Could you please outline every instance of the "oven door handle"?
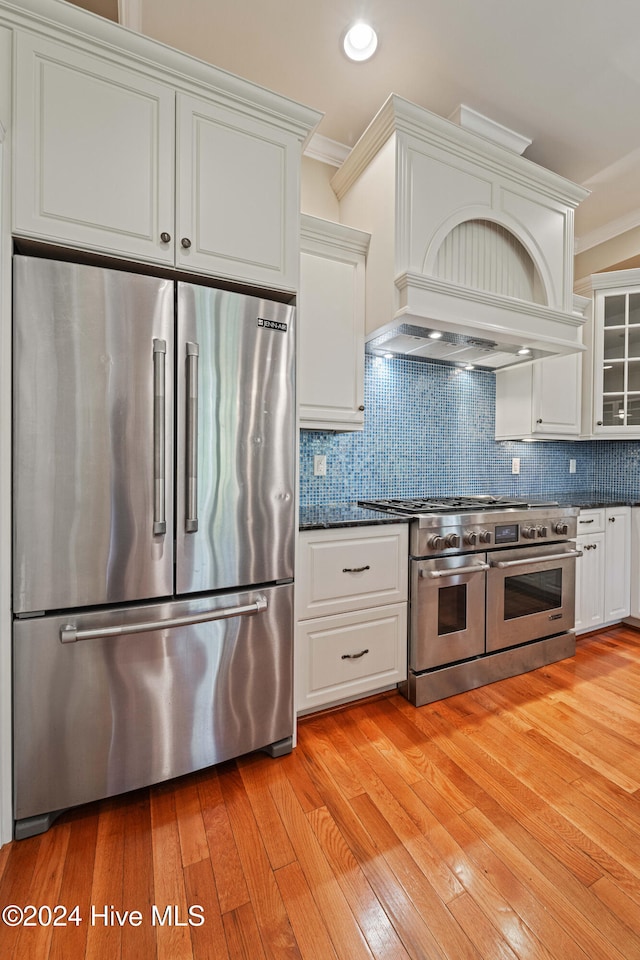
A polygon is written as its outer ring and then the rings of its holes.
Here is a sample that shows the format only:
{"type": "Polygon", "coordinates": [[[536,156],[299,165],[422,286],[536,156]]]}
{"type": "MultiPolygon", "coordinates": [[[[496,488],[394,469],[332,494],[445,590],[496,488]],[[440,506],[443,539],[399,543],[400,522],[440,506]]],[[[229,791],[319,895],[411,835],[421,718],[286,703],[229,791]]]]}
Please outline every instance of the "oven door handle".
{"type": "Polygon", "coordinates": [[[502,569],[518,566],[532,565],[550,561],[550,562],[567,559],[581,557],[583,554],[581,550],[571,550],[563,553],[553,554],[548,554],[540,556],[532,556],[529,558],[507,561],[502,561],[490,560],[490,566],[502,569]]]}
{"type": "Polygon", "coordinates": [[[489,569],[489,564],[483,562],[469,566],[463,567],[449,568],[442,570],[420,570],[420,576],[424,578],[437,579],[450,577],[470,573],[480,572],[489,569]]]}

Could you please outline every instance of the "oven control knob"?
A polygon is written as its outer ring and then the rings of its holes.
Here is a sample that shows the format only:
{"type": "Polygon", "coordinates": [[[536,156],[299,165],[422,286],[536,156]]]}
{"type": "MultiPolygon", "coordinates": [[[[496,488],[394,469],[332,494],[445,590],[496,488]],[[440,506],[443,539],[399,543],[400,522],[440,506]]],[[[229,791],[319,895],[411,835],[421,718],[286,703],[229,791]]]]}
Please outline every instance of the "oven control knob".
{"type": "Polygon", "coordinates": [[[458,534],[452,533],[445,536],[445,542],[447,547],[458,547],[460,544],[460,538],[458,534]]]}
{"type": "Polygon", "coordinates": [[[482,530],[479,535],[479,539],[480,543],[490,543],[492,539],[492,533],[487,530],[482,530]]]}
{"type": "Polygon", "coordinates": [[[428,547],[431,549],[440,550],[445,548],[446,544],[444,538],[440,536],[431,536],[428,541],[428,547]]]}
{"type": "Polygon", "coordinates": [[[537,535],[539,538],[543,538],[547,536],[548,534],[548,530],[546,526],[544,525],[538,525],[536,529],[537,531],[537,535]]]}
{"type": "Polygon", "coordinates": [[[478,535],[476,531],[471,531],[464,534],[464,542],[469,545],[476,545],[478,539],[478,535]]]}
{"type": "Polygon", "coordinates": [[[522,532],[522,537],[526,539],[535,539],[537,535],[537,527],[524,527],[521,532],[522,532]]]}
{"type": "Polygon", "coordinates": [[[568,535],[568,524],[565,522],[557,522],[553,524],[553,529],[555,533],[562,535],[568,535]]]}

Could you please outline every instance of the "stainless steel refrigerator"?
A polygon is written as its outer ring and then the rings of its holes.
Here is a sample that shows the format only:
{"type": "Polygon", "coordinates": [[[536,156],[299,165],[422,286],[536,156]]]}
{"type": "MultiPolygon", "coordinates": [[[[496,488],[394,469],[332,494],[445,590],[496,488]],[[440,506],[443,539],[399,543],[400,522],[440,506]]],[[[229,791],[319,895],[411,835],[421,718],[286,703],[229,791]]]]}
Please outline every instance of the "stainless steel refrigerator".
{"type": "Polygon", "coordinates": [[[15,835],[22,838],[45,830],[59,810],[165,780],[265,747],[275,755],[290,751],[293,730],[292,675],[294,508],[294,307],[205,286],[91,266],[20,256],[14,258],[14,514],[13,543],[14,769],[15,835]]]}

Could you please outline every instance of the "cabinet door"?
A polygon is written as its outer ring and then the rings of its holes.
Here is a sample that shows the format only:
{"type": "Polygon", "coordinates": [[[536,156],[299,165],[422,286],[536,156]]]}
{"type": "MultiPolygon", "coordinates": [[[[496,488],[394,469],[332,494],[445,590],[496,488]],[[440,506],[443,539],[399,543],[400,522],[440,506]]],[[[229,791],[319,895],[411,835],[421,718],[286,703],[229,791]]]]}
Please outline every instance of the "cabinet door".
{"type": "Polygon", "coordinates": [[[300,325],[300,364],[299,387],[300,421],[302,426],[312,429],[360,430],[364,426],[364,339],[365,253],[370,235],[303,215],[301,244],[299,309],[300,325]]]}
{"type": "Polygon", "coordinates": [[[637,284],[629,287],[613,287],[604,291],[597,291],[595,296],[594,351],[594,419],[593,432],[595,436],[618,436],[626,438],[640,437],[640,291],[637,284]]]}
{"type": "Polygon", "coordinates": [[[604,622],[604,579],[605,557],[605,533],[599,533],[591,535],[578,537],[576,543],[583,554],[576,562],[576,605],[575,628],[577,632],[594,629],[600,624],[604,622]]]}
{"type": "Polygon", "coordinates": [[[17,84],[14,175],[15,179],[14,233],[93,250],[173,264],[173,243],[161,241],[163,231],[173,237],[175,96],[173,89],[147,77],[71,47],[39,37],[17,33],[17,84]]]}
{"type": "Polygon", "coordinates": [[[333,616],[299,622],[297,631],[296,672],[296,706],[299,713],[307,712],[360,697],[375,690],[385,689],[406,679],[407,666],[406,645],[407,616],[406,603],[399,603],[333,616]]]}
{"type": "Polygon", "coordinates": [[[581,378],[582,354],[573,354],[568,356],[551,357],[537,362],[533,366],[533,412],[531,429],[533,434],[546,434],[576,436],[580,435],[581,417],[581,378]]]}
{"type": "Polygon", "coordinates": [[[177,210],[177,265],[192,270],[280,289],[297,290],[298,275],[299,143],[295,137],[248,115],[233,112],[215,103],[184,95],[178,95],[177,210]]]}
{"type": "Polygon", "coordinates": [[[606,512],[606,553],[605,576],[605,601],[604,620],[608,622],[619,620],[629,615],[630,605],[630,507],[620,507],[618,508],[608,508],[606,512]]]}
{"type": "Polygon", "coordinates": [[[528,437],[559,439],[579,436],[581,427],[581,404],[582,354],[550,357],[496,371],[496,440],[530,438],[528,437]]]}

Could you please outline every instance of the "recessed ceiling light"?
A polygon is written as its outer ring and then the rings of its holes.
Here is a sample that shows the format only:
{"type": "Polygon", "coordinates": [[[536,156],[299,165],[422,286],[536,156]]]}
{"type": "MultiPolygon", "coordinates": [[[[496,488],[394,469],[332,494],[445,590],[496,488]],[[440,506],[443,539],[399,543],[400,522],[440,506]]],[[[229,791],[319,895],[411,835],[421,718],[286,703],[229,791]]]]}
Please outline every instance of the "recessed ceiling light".
{"type": "Polygon", "coordinates": [[[351,60],[358,61],[363,61],[369,59],[376,50],[378,41],[377,35],[374,29],[368,24],[360,20],[350,28],[345,35],[343,43],[345,53],[351,60]]]}

